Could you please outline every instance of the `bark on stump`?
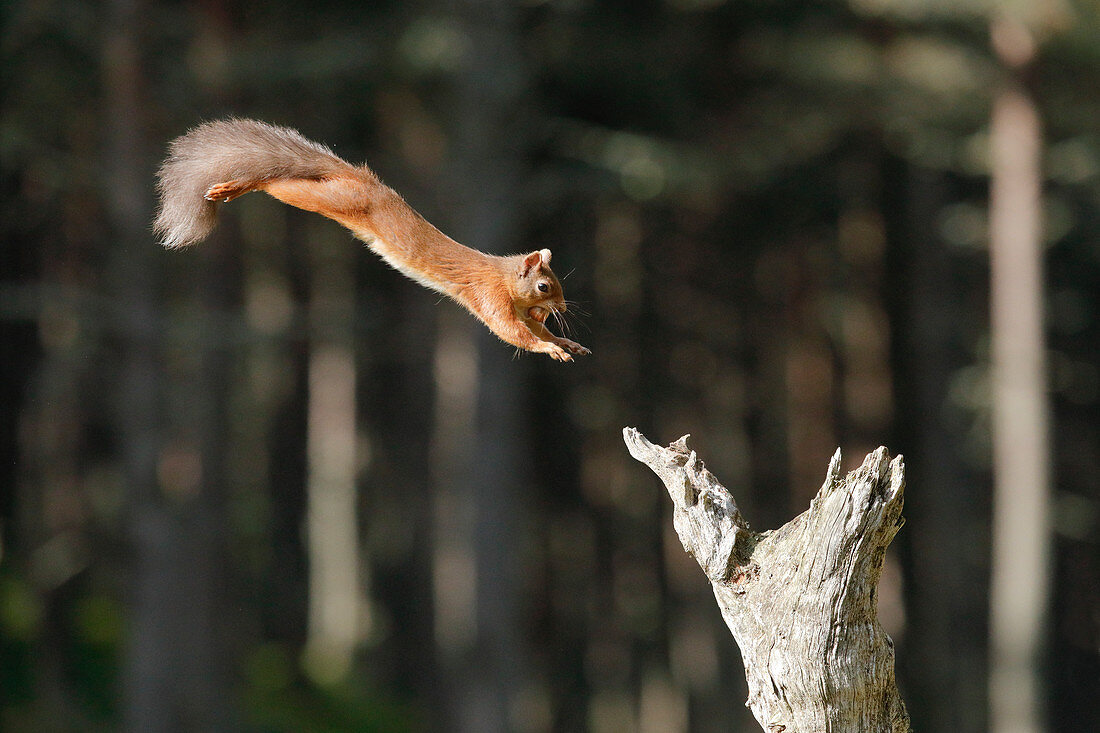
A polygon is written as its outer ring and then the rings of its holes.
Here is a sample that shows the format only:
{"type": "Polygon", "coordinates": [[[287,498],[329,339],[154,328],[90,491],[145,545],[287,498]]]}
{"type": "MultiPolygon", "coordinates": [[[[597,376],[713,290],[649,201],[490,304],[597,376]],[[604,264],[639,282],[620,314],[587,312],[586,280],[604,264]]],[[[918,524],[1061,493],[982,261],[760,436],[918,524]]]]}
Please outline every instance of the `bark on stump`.
{"type": "Polygon", "coordinates": [[[741,651],[750,694],[746,704],[768,733],[811,733],[833,731],[905,733],[910,730],[909,718],[895,682],[893,643],[877,621],[877,587],[887,547],[902,524],[904,465],[900,455],[892,460],[884,447],[868,455],[860,468],[841,478],[839,448],[832,458],[824,484],[807,510],[776,531],[754,533],[742,517],[732,496],[703,465],[684,437],[665,448],[652,444],[634,428],[625,428],[623,437],[632,456],[652,469],[664,483],[674,504],[674,526],[687,552],[695,557],[710,581],[723,616],[741,651]]]}

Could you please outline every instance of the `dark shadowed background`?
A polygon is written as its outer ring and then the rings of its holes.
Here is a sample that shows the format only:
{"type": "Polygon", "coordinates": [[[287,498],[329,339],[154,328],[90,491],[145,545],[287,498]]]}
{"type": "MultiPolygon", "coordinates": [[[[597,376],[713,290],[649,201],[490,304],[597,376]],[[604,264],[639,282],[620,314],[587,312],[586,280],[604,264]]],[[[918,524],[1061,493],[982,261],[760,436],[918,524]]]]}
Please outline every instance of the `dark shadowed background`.
{"type": "Polygon", "coordinates": [[[18,1],[3,3],[0,286],[0,728],[11,731],[752,731],[742,667],[702,573],[678,543],[661,483],[626,454],[620,430],[630,424],[663,444],[686,433],[756,529],[775,528],[808,506],[838,445],[849,470],[879,444],[907,457],[906,523],[889,556],[879,595],[881,620],[897,644],[898,680],[918,731],[988,730],[993,503],[989,223],[991,115],[997,95],[1014,84],[1041,119],[1046,398],[1051,451],[1042,460],[1050,554],[1039,558],[1042,619],[1036,705],[1050,729],[1100,730],[1100,9],[1094,0],[1018,3],[1034,47],[1020,67],[993,49],[988,1],[433,0],[378,2],[18,1]],[[169,140],[201,121],[234,114],[292,126],[353,162],[366,161],[434,224],[468,245],[499,254],[550,248],[574,311],[574,337],[595,353],[566,365],[506,347],[455,305],[401,277],[334,223],[253,194],[224,207],[216,234],[193,250],[165,252],[151,234],[155,172],[169,140]]]}

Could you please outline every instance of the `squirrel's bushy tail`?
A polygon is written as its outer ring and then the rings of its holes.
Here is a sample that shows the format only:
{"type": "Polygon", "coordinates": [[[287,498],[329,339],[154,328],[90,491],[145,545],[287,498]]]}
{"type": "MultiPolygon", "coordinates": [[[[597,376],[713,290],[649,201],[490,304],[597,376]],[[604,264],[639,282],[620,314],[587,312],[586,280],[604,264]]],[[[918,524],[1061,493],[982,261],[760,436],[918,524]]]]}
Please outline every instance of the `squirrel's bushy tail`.
{"type": "Polygon", "coordinates": [[[153,227],[167,248],[185,247],[205,238],[214,227],[217,203],[204,198],[204,193],[214,184],[232,181],[255,182],[284,178],[316,178],[348,171],[352,167],[326,147],[305,138],[295,130],[246,119],[229,119],[204,123],[170,143],[168,156],[158,173],[159,208],[153,227]]]}

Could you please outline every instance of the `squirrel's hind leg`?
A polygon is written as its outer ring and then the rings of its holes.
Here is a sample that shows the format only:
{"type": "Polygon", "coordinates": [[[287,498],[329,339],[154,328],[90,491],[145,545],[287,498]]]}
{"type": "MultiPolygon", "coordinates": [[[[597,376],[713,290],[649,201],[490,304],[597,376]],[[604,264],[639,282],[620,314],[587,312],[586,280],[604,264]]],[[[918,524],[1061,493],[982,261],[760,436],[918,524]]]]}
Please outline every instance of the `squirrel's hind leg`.
{"type": "Polygon", "coordinates": [[[215,184],[208,189],[204,194],[204,198],[211,201],[224,202],[228,202],[238,197],[255,189],[255,183],[235,180],[215,184]]]}

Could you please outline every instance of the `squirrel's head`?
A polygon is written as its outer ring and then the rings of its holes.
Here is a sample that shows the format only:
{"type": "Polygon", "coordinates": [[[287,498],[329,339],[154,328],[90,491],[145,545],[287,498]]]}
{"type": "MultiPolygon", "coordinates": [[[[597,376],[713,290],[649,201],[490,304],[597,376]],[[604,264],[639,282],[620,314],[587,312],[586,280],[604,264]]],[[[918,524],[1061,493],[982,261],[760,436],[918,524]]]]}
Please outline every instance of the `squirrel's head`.
{"type": "Polygon", "coordinates": [[[550,268],[551,253],[548,248],[526,254],[520,259],[516,290],[516,305],[530,317],[542,323],[552,313],[562,313],[566,311],[566,305],[561,284],[550,268]]]}

